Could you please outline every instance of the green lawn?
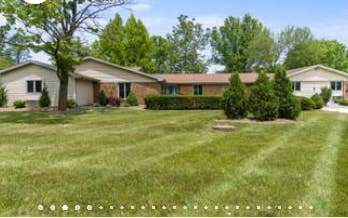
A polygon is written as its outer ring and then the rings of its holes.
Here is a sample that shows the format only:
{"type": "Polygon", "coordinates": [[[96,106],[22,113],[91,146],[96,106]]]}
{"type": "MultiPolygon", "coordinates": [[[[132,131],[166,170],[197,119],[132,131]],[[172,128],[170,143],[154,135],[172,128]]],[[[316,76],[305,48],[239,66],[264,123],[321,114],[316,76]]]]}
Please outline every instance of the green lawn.
{"type": "Polygon", "coordinates": [[[26,215],[40,216],[249,216],[348,216],[348,115],[322,112],[304,112],[300,118],[303,122],[281,126],[246,124],[239,124],[237,132],[229,133],[216,132],[211,130],[214,119],[224,117],[221,111],[144,111],[128,109],[112,109],[65,114],[53,113],[14,112],[0,113],[0,216],[26,215]],[[52,204],[57,206],[56,211],[49,211],[48,206],[52,204]],[[70,206],[68,211],[61,211],[62,204],[70,206]],[[45,206],[43,211],[36,210],[39,203],[45,206]],[[76,204],[81,205],[81,211],[73,211],[76,204]],[[93,205],[93,211],[85,210],[88,204],[93,205]],[[110,205],[116,206],[114,210],[109,209],[110,205]],[[156,210],[151,209],[151,205],[156,205],[156,210]],[[103,210],[97,209],[100,205],[104,206],[103,210]],[[118,209],[122,204],[126,209],[118,209]],[[277,209],[278,204],[282,206],[281,210],[277,209]],[[302,204],[303,210],[297,209],[302,204]],[[140,209],[143,204],[146,208],[140,209]],[[215,205],[219,206],[217,211],[215,205]]]}

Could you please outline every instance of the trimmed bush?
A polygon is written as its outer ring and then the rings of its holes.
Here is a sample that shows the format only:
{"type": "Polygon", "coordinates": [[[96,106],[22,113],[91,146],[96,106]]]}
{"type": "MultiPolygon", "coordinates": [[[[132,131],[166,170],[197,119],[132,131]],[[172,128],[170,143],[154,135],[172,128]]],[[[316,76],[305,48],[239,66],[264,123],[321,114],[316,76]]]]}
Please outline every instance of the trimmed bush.
{"type": "Polygon", "coordinates": [[[128,96],[127,97],[126,102],[128,106],[138,106],[138,102],[136,96],[133,92],[130,92],[128,96]]]}
{"type": "Polygon", "coordinates": [[[8,98],[7,100],[7,92],[5,88],[6,87],[3,87],[0,83],[0,107],[2,107],[6,106],[8,98]]]}
{"type": "Polygon", "coordinates": [[[295,97],[300,101],[301,105],[301,109],[305,111],[308,110],[313,110],[315,108],[315,104],[313,100],[309,98],[306,97],[302,97],[298,96],[300,97],[295,97]]]}
{"type": "Polygon", "coordinates": [[[279,103],[278,116],[279,118],[290,119],[295,120],[299,115],[301,111],[301,104],[299,100],[293,96],[292,92],[293,93],[291,81],[287,78],[286,71],[284,70],[279,69],[276,73],[274,78],[273,85],[275,95],[278,97],[279,103]]]}
{"type": "Polygon", "coordinates": [[[221,109],[221,104],[222,96],[209,96],[201,95],[203,96],[193,95],[148,95],[144,98],[145,104],[147,109],[164,110],[184,110],[188,109],[192,110],[197,109],[221,109]]]}
{"type": "Polygon", "coordinates": [[[321,96],[324,102],[324,106],[325,105],[330,101],[332,94],[332,90],[326,87],[323,87],[321,90],[320,96],[321,96]]]}
{"type": "Polygon", "coordinates": [[[340,105],[344,106],[348,106],[348,99],[343,99],[335,101],[340,105]]]}
{"type": "Polygon", "coordinates": [[[274,92],[272,84],[269,79],[265,73],[260,73],[258,78],[254,85],[252,86],[249,100],[249,104],[250,112],[253,114],[254,118],[260,121],[268,121],[278,119],[279,101],[274,92]]]}
{"type": "Polygon", "coordinates": [[[238,73],[236,73],[231,76],[230,80],[230,84],[227,90],[223,93],[222,102],[222,109],[223,109],[226,116],[231,119],[239,119],[247,117],[248,107],[247,97],[245,92],[245,88],[242,82],[241,81],[238,73]]]}
{"type": "Polygon", "coordinates": [[[22,100],[16,100],[13,104],[14,108],[16,109],[25,108],[26,106],[26,102],[22,100]]]}
{"type": "Polygon", "coordinates": [[[314,103],[314,109],[320,109],[324,106],[324,102],[322,98],[319,94],[314,94],[311,98],[314,103]]]}
{"type": "Polygon", "coordinates": [[[112,96],[111,96],[107,98],[108,105],[112,106],[113,107],[119,107],[121,104],[121,100],[120,98],[116,98],[112,96]]]}
{"type": "Polygon", "coordinates": [[[73,108],[77,107],[77,103],[76,102],[74,99],[67,99],[67,107],[71,109],[72,108],[73,108]]]}
{"type": "Polygon", "coordinates": [[[46,86],[45,85],[42,91],[41,96],[39,100],[39,106],[42,107],[49,107],[51,104],[51,102],[48,91],[46,86]]]}
{"type": "Polygon", "coordinates": [[[99,104],[102,106],[106,106],[108,103],[107,97],[104,91],[105,90],[101,90],[98,97],[99,104]]]}

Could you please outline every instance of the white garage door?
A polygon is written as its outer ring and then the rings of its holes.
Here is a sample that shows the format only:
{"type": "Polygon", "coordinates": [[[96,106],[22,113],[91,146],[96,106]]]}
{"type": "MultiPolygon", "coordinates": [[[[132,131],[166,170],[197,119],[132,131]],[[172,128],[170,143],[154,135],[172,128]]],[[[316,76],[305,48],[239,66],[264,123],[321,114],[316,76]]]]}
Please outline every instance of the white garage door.
{"type": "Polygon", "coordinates": [[[76,101],[79,106],[91,105],[94,103],[93,82],[80,80],[77,80],[76,83],[76,101]]]}

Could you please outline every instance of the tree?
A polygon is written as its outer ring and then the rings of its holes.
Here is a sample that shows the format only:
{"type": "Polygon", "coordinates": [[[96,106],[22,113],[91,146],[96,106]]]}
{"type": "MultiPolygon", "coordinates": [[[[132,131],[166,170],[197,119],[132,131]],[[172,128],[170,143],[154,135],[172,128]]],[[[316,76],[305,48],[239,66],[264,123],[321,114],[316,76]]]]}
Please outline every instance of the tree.
{"type": "Polygon", "coordinates": [[[286,57],[290,51],[296,47],[310,42],[314,40],[314,37],[311,31],[308,27],[302,27],[304,28],[292,26],[288,26],[280,32],[278,39],[279,56],[283,56],[286,57]]]}
{"type": "Polygon", "coordinates": [[[249,100],[249,107],[250,111],[256,119],[262,121],[275,120],[278,116],[279,102],[273,90],[272,84],[269,79],[265,73],[260,73],[258,78],[252,87],[249,100]]]}
{"type": "Polygon", "coordinates": [[[9,46],[8,51],[15,61],[16,64],[19,64],[27,60],[31,57],[30,52],[30,51],[26,45],[25,46],[27,40],[24,32],[21,28],[20,30],[12,36],[9,40],[9,46]]]}
{"type": "Polygon", "coordinates": [[[51,104],[51,102],[48,90],[46,85],[45,85],[41,93],[41,95],[39,101],[39,106],[42,107],[49,107],[51,104]]]}
{"type": "Polygon", "coordinates": [[[226,116],[231,119],[239,119],[244,118],[247,116],[248,108],[247,96],[246,96],[244,84],[241,81],[238,73],[233,73],[230,79],[230,83],[228,89],[223,93],[222,106],[223,109],[226,116]]]}
{"type": "Polygon", "coordinates": [[[0,28],[0,70],[4,69],[13,65],[14,63],[14,62],[8,51],[5,47],[5,29],[7,28],[1,27],[0,28]]]}
{"type": "Polygon", "coordinates": [[[206,47],[209,37],[208,33],[204,30],[201,24],[197,23],[195,19],[189,19],[189,16],[182,15],[178,17],[179,24],[173,27],[172,33],[166,35],[168,41],[170,54],[169,55],[169,64],[171,72],[176,73],[196,73],[205,72],[207,69],[207,64],[202,53],[202,52],[206,47]]]}
{"type": "Polygon", "coordinates": [[[289,119],[293,119],[294,120],[299,116],[301,109],[301,104],[299,100],[293,96],[293,93],[291,81],[287,78],[286,72],[283,68],[283,70],[278,70],[275,75],[273,83],[274,92],[279,101],[279,106],[278,113],[279,118],[289,119]]]}
{"type": "Polygon", "coordinates": [[[289,69],[297,68],[301,67],[314,65],[318,64],[322,64],[336,69],[344,71],[348,71],[348,66],[347,49],[345,45],[334,40],[314,40],[304,44],[298,45],[291,50],[288,55],[285,62],[285,66],[289,69]]]}
{"type": "Polygon", "coordinates": [[[315,94],[311,97],[311,99],[314,103],[314,109],[321,109],[324,105],[324,101],[322,97],[318,94],[317,93],[315,94]]]}
{"type": "Polygon", "coordinates": [[[60,81],[58,105],[58,110],[66,110],[67,106],[67,102],[69,74],[74,71],[74,66],[80,62],[81,58],[76,50],[76,35],[84,31],[96,33],[100,29],[96,23],[100,13],[104,12],[111,8],[126,4],[129,0],[112,0],[108,1],[100,0],[68,0],[46,1],[39,5],[27,4],[22,1],[2,0],[0,3],[0,8],[7,21],[7,26],[16,26],[16,24],[21,24],[24,33],[27,39],[25,46],[36,51],[43,51],[49,55],[56,66],[57,70],[57,75],[60,81]]]}
{"type": "Polygon", "coordinates": [[[154,48],[152,58],[153,68],[155,73],[170,73],[169,54],[170,54],[169,49],[169,45],[168,41],[164,38],[160,36],[153,36],[152,39],[154,46],[154,48]]]}
{"type": "Polygon", "coordinates": [[[250,67],[265,63],[265,60],[273,62],[274,43],[269,30],[263,26],[261,22],[247,14],[241,19],[234,17],[230,17],[226,18],[224,24],[219,28],[214,27],[211,33],[211,45],[213,49],[213,61],[216,63],[225,65],[227,72],[243,72],[250,69],[250,67]],[[256,51],[256,55],[250,56],[255,53],[256,51]]]}
{"type": "Polygon", "coordinates": [[[98,40],[93,43],[92,48],[92,55],[119,65],[130,67],[139,66],[146,72],[153,72],[154,68],[151,61],[153,50],[153,42],[149,35],[147,30],[141,20],[137,20],[132,14],[124,26],[123,21],[120,15],[116,14],[115,18],[109,22],[103,31],[98,40]]]}

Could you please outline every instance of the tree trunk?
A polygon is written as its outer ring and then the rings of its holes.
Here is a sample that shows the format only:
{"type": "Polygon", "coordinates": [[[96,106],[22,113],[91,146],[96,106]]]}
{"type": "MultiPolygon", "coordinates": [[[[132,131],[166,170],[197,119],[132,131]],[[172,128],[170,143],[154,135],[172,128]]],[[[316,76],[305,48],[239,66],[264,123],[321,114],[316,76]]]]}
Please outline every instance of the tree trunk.
{"type": "Polygon", "coordinates": [[[59,98],[58,105],[58,110],[61,111],[66,111],[67,107],[68,88],[68,75],[65,75],[60,78],[59,98]]]}

